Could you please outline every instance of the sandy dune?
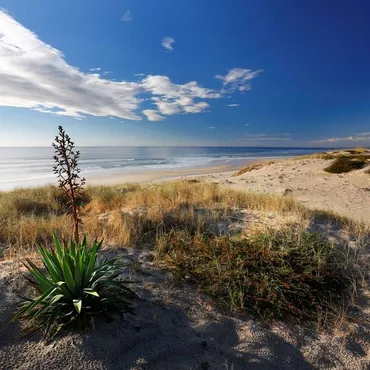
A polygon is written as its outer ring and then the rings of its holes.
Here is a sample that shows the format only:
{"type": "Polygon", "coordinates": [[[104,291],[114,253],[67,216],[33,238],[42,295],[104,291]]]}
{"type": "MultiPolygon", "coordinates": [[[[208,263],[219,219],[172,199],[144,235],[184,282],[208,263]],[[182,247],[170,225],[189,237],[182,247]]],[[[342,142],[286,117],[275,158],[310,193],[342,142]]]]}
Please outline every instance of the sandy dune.
{"type": "Polygon", "coordinates": [[[365,173],[365,169],[359,170],[344,174],[331,174],[323,171],[332,161],[321,159],[289,159],[285,160],[276,160],[274,164],[244,174],[240,176],[233,176],[233,171],[203,176],[200,177],[206,181],[219,183],[220,185],[242,190],[272,193],[276,193],[281,195],[288,194],[299,200],[309,208],[333,211],[356,220],[370,222],[370,214],[369,210],[370,200],[370,175],[365,173]]]}

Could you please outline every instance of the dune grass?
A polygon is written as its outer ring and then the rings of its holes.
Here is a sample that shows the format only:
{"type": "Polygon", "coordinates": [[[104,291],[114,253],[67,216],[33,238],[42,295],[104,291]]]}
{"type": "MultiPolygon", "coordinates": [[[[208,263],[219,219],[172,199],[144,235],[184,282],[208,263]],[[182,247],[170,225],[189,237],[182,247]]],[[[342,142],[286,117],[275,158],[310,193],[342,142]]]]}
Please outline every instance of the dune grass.
{"type": "MultiPolygon", "coordinates": [[[[308,210],[293,199],[274,195],[249,193],[223,188],[215,184],[179,181],[147,186],[127,185],[114,187],[102,186],[87,187],[84,199],[80,200],[84,207],[81,214],[83,222],[82,231],[89,240],[102,239],[108,248],[143,247],[153,249],[157,266],[172,273],[180,281],[193,281],[203,291],[213,297],[216,304],[241,313],[253,312],[265,318],[293,317],[302,320],[326,321],[342,312],[344,303],[349,306],[365,273],[366,258],[359,260],[357,251],[362,250],[368,242],[368,230],[365,226],[335,215],[308,210]],[[329,231],[332,224],[349,238],[333,238],[329,231]],[[227,227],[233,224],[241,224],[241,230],[231,233],[227,227]],[[242,215],[252,215],[252,221],[245,223],[242,215]],[[325,225],[315,229],[313,225],[325,225]]],[[[70,217],[63,208],[56,187],[48,187],[0,192],[0,242],[4,257],[29,256],[35,249],[36,244],[51,245],[53,231],[61,238],[71,235],[72,227],[70,217]]]]}
{"type": "MultiPolygon", "coordinates": [[[[85,205],[82,211],[83,226],[82,231],[91,239],[103,237],[106,245],[129,246],[136,245],[148,238],[148,234],[154,234],[157,227],[171,227],[171,225],[191,225],[201,229],[208,219],[221,220],[228,217],[233,207],[260,210],[286,212],[303,209],[299,204],[289,199],[283,199],[273,195],[261,195],[238,192],[220,188],[216,185],[200,183],[177,182],[147,187],[140,187],[136,185],[126,185],[118,187],[99,186],[87,187],[85,197],[81,202],[85,205]],[[205,208],[209,211],[205,217],[196,212],[196,208],[205,208]]],[[[17,190],[6,192],[0,192],[0,244],[11,247],[9,251],[33,249],[37,243],[44,243],[51,242],[51,236],[54,231],[60,238],[70,235],[71,223],[58,197],[59,192],[56,187],[49,186],[45,187],[17,190]]]]}
{"type": "Polygon", "coordinates": [[[274,161],[267,161],[269,162],[265,162],[256,164],[251,164],[244,167],[232,175],[234,176],[239,176],[251,171],[260,169],[267,166],[271,165],[275,163],[274,161]]]}

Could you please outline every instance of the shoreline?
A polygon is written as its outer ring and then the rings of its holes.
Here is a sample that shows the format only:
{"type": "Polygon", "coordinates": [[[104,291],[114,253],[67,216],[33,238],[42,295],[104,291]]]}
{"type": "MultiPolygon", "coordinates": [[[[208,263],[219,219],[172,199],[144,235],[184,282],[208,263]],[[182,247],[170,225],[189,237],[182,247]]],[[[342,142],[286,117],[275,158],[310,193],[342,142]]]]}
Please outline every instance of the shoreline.
{"type": "MultiPolygon", "coordinates": [[[[329,159],[293,157],[267,157],[269,158],[247,159],[238,163],[165,170],[150,170],[127,173],[86,176],[87,185],[96,186],[100,185],[111,186],[127,184],[146,184],[157,183],[187,179],[197,179],[201,181],[214,183],[232,189],[250,192],[274,194],[284,196],[289,195],[309,208],[327,211],[331,211],[358,221],[370,224],[370,216],[367,205],[370,204],[370,176],[365,172],[367,168],[340,174],[331,174],[323,170],[333,162],[329,159]],[[262,164],[262,166],[237,176],[234,175],[244,167],[262,164]]],[[[33,188],[44,185],[36,184],[32,186],[26,186],[20,189],[33,188]]],[[[58,185],[56,180],[47,184],[58,185]]],[[[6,193],[12,189],[0,191],[6,193]]]]}
{"type": "Polygon", "coordinates": [[[231,176],[235,172],[248,165],[259,164],[273,160],[274,161],[289,159],[284,157],[270,158],[267,159],[247,159],[242,164],[232,165],[225,164],[213,166],[206,166],[183,169],[161,170],[153,170],[127,173],[104,175],[94,175],[90,177],[86,177],[87,183],[89,185],[118,185],[128,183],[138,183],[136,184],[155,183],[181,179],[189,177],[192,178],[197,177],[217,175],[231,176]]]}

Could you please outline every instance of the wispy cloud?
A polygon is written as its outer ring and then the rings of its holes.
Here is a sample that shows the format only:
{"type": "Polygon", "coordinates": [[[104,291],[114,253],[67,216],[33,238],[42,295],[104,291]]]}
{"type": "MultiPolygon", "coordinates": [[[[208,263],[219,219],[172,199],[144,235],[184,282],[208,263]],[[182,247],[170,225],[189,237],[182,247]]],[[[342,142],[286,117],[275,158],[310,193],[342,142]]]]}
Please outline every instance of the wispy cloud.
{"type": "Polygon", "coordinates": [[[143,114],[146,116],[149,121],[161,121],[165,119],[165,117],[164,117],[157,112],[159,111],[148,109],[147,110],[143,110],[143,114]]]}
{"type": "Polygon", "coordinates": [[[127,9],[123,15],[120,19],[122,22],[129,22],[133,20],[133,18],[132,13],[130,9],[127,9]]]}
{"type": "Polygon", "coordinates": [[[344,142],[342,143],[349,142],[355,142],[370,141],[370,135],[368,136],[364,136],[370,133],[362,133],[363,136],[351,136],[343,137],[329,138],[325,139],[317,140],[310,141],[310,143],[323,143],[321,144],[329,143],[333,143],[344,142]]]}
{"type": "Polygon", "coordinates": [[[245,123],[244,126],[247,126],[245,127],[252,125],[249,123],[245,123]]]}
{"type": "Polygon", "coordinates": [[[251,80],[258,76],[263,70],[255,70],[238,68],[234,68],[229,70],[225,76],[219,75],[214,76],[223,81],[223,86],[230,91],[238,91],[243,92],[251,89],[251,80]]]}
{"type": "Polygon", "coordinates": [[[265,134],[248,134],[250,135],[245,135],[242,141],[250,142],[257,141],[288,141],[292,139],[289,137],[283,136],[269,136],[265,134]]]}
{"type": "Polygon", "coordinates": [[[175,39],[171,37],[164,37],[161,42],[161,45],[168,50],[172,51],[173,49],[173,44],[175,43],[175,39]]]}
{"type": "Polygon", "coordinates": [[[111,116],[131,120],[142,120],[142,114],[152,121],[164,119],[168,115],[206,112],[209,108],[209,104],[206,100],[220,99],[224,97],[223,91],[206,88],[195,81],[179,84],[173,83],[169,77],[161,75],[148,75],[138,74],[139,79],[132,81],[116,81],[108,76],[109,71],[102,72],[102,67],[91,68],[90,73],[84,73],[69,64],[61,52],[40,40],[35,34],[20,24],[4,11],[0,10],[0,106],[29,108],[38,112],[81,119],[88,115],[107,117],[111,116]],[[140,112],[140,106],[145,100],[150,102],[157,108],[153,109],[148,108],[140,112]]]}
{"type": "Polygon", "coordinates": [[[241,105],[239,104],[229,104],[226,106],[231,107],[237,107],[241,105]]]}
{"type": "Polygon", "coordinates": [[[216,127],[212,126],[209,126],[205,128],[209,129],[216,129],[216,127]]]}

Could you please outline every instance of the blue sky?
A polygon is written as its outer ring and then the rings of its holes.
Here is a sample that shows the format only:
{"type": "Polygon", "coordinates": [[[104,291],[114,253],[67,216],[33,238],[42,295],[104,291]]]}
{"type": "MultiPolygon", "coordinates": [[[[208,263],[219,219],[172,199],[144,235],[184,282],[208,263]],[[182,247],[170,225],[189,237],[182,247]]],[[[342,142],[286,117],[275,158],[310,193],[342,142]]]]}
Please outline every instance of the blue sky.
{"type": "Polygon", "coordinates": [[[79,145],[197,145],[240,146],[349,146],[370,145],[370,50],[368,46],[370,35],[370,3],[366,1],[224,0],[190,0],[183,2],[168,0],[122,0],[118,1],[80,0],[75,2],[40,0],[31,2],[22,0],[0,0],[0,78],[0,146],[49,146],[59,125],[63,125],[79,145]]]}

